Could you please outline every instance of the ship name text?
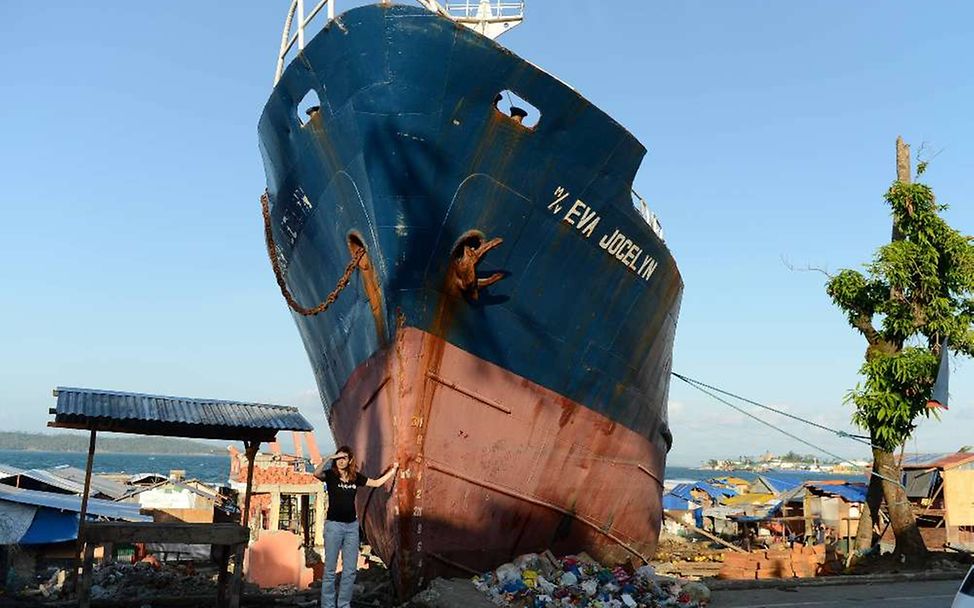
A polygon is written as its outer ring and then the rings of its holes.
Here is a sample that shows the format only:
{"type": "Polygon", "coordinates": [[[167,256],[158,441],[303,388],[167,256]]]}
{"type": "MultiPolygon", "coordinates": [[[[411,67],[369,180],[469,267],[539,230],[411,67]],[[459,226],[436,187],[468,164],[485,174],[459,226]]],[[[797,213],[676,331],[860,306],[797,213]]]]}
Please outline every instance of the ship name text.
{"type": "MultiPolygon", "coordinates": [[[[657,261],[646,253],[644,248],[618,228],[598,232],[597,242],[600,249],[647,282],[658,267],[657,261]]],[[[593,237],[602,219],[597,212],[581,200],[576,198],[573,203],[568,203],[570,192],[565,188],[560,186],[555,189],[553,201],[547,206],[548,210],[562,222],[573,227],[586,239],[593,237]]]]}

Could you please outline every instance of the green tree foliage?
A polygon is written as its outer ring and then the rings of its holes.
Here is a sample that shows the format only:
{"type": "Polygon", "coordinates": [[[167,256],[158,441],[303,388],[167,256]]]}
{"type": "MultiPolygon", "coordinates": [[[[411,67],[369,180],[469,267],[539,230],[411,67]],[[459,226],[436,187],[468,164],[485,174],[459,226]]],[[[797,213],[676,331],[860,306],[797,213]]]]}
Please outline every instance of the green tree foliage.
{"type": "Polygon", "coordinates": [[[919,416],[929,416],[931,412],[926,406],[936,376],[940,346],[946,338],[950,350],[974,356],[974,240],[951,227],[938,214],[947,207],[937,203],[930,187],[924,184],[896,181],[886,193],[885,200],[891,206],[896,235],[890,244],[880,247],[871,263],[863,271],[843,270],[828,280],[827,291],[832,300],[846,314],[850,324],[864,335],[868,343],[865,362],[860,371],[866,380],[848,393],[847,400],[855,405],[853,420],[858,426],[869,431],[875,444],[890,452],[912,434],[919,416]]]}

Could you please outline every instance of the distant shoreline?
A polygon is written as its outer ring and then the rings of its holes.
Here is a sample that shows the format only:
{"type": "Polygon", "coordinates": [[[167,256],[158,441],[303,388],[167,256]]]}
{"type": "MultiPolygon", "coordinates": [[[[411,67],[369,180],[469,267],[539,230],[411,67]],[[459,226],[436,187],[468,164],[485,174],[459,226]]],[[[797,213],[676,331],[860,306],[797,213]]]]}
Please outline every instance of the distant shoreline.
{"type": "MultiPolygon", "coordinates": [[[[152,456],[200,456],[223,457],[227,455],[225,453],[215,452],[158,452],[128,451],[108,450],[96,449],[96,454],[129,455],[152,456]]],[[[73,450],[69,449],[59,450],[45,449],[19,448],[0,446],[0,452],[36,453],[51,454],[76,454],[87,455],[87,450],[73,450]]]]}
{"type": "MultiPolygon", "coordinates": [[[[225,445],[221,445],[188,439],[157,436],[121,436],[110,435],[99,437],[96,447],[98,453],[113,453],[117,454],[194,456],[226,454],[225,445]]],[[[49,434],[0,431],[0,450],[23,452],[36,452],[87,454],[89,442],[88,434],[49,434]]]]}

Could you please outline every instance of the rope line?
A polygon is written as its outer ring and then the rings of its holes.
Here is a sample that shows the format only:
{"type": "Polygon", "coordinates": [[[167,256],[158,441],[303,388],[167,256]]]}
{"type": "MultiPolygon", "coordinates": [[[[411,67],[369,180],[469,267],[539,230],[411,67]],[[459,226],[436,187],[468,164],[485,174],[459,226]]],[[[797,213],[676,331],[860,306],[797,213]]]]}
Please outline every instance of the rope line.
{"type": "MultiPolygon", "coordinates": [[[[800,443],[825,454],[840,462],[850,465],[855,468],[895,484],[900,487],[904,487],[901,481],[892,479],[872,469],[858,465],[849,460],[822,448],[753,414],[710,391],[712,389],[730,395],[725,391],[704,385],[675,372],[670,373],[697,390],[726,405],[752,419],[779,432],[800,443]]],[[[802,419],[798,417],[789,415],[789,417],[823,428],[831,432],[835,430],[802,419]]],[[[767,406],[760,406],[784,415],[784,413],[767,406]]],[[[756,405],[761,404],[739,397],[743,400],[756,405]]]]}
{"type": "Polygon", "coordinates": [[[770,406],[762,404],[747,398],[719,388],[709,385],[698,380],[692,379],[675,372],[670,372],[676,377],[688,383],[694,384],[742,401],[761,408],[809,425],[835,434],[840,437],[852,439],[870,447],[877,447],[870,442],[868,437],[848,433],[841,430],[828,427],[815,422],[770,406]]]}

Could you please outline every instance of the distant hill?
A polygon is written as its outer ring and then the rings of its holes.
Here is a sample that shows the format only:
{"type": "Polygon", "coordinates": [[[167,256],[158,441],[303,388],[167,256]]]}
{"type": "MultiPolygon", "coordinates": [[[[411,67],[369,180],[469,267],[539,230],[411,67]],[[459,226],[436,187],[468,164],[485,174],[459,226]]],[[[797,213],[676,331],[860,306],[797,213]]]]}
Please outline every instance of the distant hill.
{"type": "MultiPolygon", "coordinates": [[[[217,454],[226,454],[225,447],[199,441],[161,437],[143,436],[121,437],[117,436],[99,435],[97,441],[97,449],[99,453],[177,454],[192,455],[217,454]]],[[[0,450],[12,450],[58,452],[76,452],[87,453],[89,438],[88,433],[66,434],[47,434],[16,432],[0,432],[0,450]]]]}

